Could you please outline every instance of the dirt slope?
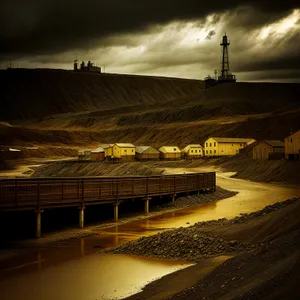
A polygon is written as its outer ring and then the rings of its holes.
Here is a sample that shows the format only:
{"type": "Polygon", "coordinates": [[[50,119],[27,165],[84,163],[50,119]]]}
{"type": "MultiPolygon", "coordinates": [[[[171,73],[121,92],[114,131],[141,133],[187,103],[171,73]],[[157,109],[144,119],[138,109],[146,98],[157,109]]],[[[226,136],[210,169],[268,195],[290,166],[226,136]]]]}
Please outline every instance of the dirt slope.
{"type": "Polygon", "coordinates": [[[300,295],[299,286],[300,274],[299,270],[300,264],[300,225],[298,216],[300,209],[299,199],[297,202],[283,209],[247,222],[243,224],[233,225],[224,229],[220,228],[214,232],[219,234],[225,238],[231,238],[236,237],[241,240],[250,240],[261,244],[256,250],[235,257],[227,261],[220,266],[201,280],[192,288],[180,293],[171,299],[250,299],[299,299],[300,295]]]}
{"type": "Polygon", "coordinates": [[[162,103],[166,101],[193,95],[203,88],[203,82],[196,80],[191,80],[157,77],[127,75],[109,74],[78,73],[70,71],[39,69],[14,69],[10,70],[0,70],[0,76],[2,103],[6,109],[0,111],[0,121],[9,121],[19,119],[27,119],[40,118],[49,115],[71,112],[76,112],[113,109],[121,107],[132,106],[143,104],[147,104],[162,103]]]}
{"type": "Polygon", "coordinates": [[[300,128],[300,84],[254,83],[240,83],[220,85],[204,91],[202,81],[155,77],[106,74],[83,74],[70,71],[52,70],[12,70],[10,71],[0,71],[0,78],[4,93],[4,104],[6,109],[0,111],[0,121],[15,120],[11,124],[2,122],[0,128],[0,136],[2,144],[9,145],[39,144],[81,146],[89,147],[93,143],[131,142],[137,145],[148,144],[157,147],[167,144],[175,144],[181,147],[191,143],[202,143],[210,136],[251,137],[258,139],[281,139],[300,128]]]}

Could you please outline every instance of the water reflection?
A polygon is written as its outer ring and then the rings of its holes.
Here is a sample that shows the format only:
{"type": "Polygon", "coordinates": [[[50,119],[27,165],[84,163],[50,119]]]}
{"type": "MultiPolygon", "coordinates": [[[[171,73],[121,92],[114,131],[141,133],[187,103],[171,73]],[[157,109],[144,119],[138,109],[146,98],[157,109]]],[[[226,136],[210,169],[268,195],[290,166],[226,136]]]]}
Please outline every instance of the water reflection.
{"type": "Polygon", "coordinates": [[[152,281],[163,276],[191,265],[192,264],[181,261],[169,261],[124,255],[94,255],[85,256],[81,259],[69,261],[40,270],[31,271],[24,275],[17,275],[12,278],[2,280],[0,283],[0,293],[1,299],[10,300],[29,299],[58,300],[73,299],[71,300],[98,299],[119,299],[134,293],[140,291],[143,286],[152,281]]]}

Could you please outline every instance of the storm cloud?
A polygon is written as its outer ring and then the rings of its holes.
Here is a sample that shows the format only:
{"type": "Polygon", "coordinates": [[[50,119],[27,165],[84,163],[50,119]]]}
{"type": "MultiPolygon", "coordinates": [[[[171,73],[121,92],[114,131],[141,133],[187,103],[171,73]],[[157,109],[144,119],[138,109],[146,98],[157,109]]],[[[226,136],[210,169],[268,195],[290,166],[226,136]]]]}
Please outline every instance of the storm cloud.
{"type": "Polygon", "coordinates": [[[226,30],[231,40],[230,56],[233,70],[241,75],[261,71],[267,73],[272,70],[292,70],[298,68],[300,63],[299,47],[300,39],[299,34],[300,18],[298,1],[280,1],[279,3],[266,1],[211,1],[205,2],[194,0],[166,0],[162,1],[118,0],[103,1],[89,0],[84,1],[28,0],[2,0],[0,7],[0,62],[4,63],[11,59],[16,64],[27,67],[71,67],[72,61],[77,55],[79,59],[90,59],[107,66],[112,72],[119,72],[201,78],[209,71],[219,67],[220,39],[226,30]]]}

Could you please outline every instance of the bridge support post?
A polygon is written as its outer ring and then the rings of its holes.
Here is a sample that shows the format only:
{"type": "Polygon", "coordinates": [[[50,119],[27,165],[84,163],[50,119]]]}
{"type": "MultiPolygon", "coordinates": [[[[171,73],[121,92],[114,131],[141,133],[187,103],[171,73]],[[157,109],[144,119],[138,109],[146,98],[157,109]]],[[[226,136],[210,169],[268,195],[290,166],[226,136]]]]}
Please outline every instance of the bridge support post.
{"type": "Polygon", "coordinates": [[[147,216],[149,213],[149,200],[152,199],[148,197],[146,198],[145,199],[144,205],[145,213],[147,216]]]}
{"type": "Polygon", "coordinates": [[[172,204],[176,203],[175,202],[176,194],[173,194],[172,199],[172,204]]]}
{"type": "Polygon", "coordinates": [[[82,229],[84,228],[84,208],[82,205],[79,209],[79,228],[82,229]]]}
{"type": "Polygon", "coordinates": [[[114,221],[117,222],[118,222],[118,208],[119,204],[117,203],[115,204],[114,205],[114,221]]]}
{"type": "Polygon", "coordinates": [[[41,213],[44,211],[40,210],[37,210],[36,213],[36,238],[40,238],[41,236],[41,213]]]}

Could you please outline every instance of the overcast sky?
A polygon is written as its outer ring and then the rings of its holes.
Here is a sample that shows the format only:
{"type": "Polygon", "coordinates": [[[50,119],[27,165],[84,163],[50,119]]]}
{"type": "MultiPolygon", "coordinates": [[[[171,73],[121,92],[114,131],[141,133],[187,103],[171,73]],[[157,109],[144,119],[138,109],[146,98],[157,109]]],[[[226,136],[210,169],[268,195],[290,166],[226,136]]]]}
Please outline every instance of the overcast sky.
{"type": "Polygon", "coordinates": [[[93,61],[110,73],[126,73],[171,76],[202,79],[209,74],[213,75],[214,69],[220,69],[220,40],[225,31],[230,39],[230,61],[231,71],[238,76],[238,80],[257,81],[300,81],[300,1],[266,1],[235,1],[167,0],[45,0],[2,0],[0,4],[0,66],[5,69],[9,61],[16,67],[62,68],[67,69],[72,68],[74,59],[93,61]]]}

